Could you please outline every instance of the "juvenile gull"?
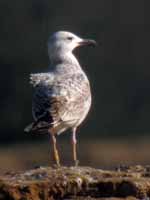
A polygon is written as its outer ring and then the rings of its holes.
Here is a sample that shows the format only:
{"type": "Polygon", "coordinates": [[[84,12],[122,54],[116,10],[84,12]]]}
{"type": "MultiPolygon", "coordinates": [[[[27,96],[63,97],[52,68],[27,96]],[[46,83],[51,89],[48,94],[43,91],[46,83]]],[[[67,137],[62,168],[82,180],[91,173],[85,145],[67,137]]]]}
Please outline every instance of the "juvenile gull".
{"type": "Polygon", "coordinates": [[[56,144],[56,135],[61,133],[69,129],[72,131],[72,136],[73,158],[76,166],[78,163],[76,151],[76,131],[78,126],[80,125],[87,115],[91,105],[91,94],[89,81],[86,75],[82,69],[78,61],[72,52],[75,48],[80,46],[87,45],[94,45],[97,43],[93,40],[83,39],[69,32],[62,31],[58,31],[51,36],[48,41],[48,53],[50,60],[50,66],[51,70],[47,73],[43,73],[31,74],[30,79],[35,91],[33,97],[32,111],[34,122],[24,129],[27,131],[44,133],[45,132],[50,133],[52,139],[54,155],[55,160],[57,165],[61,165],[60,164],[59,156],[56,144]]]}

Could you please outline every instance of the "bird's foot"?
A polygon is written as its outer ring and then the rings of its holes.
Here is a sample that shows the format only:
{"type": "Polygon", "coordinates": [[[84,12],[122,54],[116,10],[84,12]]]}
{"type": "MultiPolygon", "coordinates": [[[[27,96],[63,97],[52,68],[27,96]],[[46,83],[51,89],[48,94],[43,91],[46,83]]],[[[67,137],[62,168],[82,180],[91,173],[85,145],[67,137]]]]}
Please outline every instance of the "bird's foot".
{"type": "Polygon", "coordinates": [[[61,167],[60,162],[59,164],[57,163],[52,166],[57,169],[61,167]]]}
{"type": "Polygon", "coordinates": [[[79,160],[75,160],[74,162],[76,163],[74,163],[76,168],[77,167],[79,166],[79,160]]]}

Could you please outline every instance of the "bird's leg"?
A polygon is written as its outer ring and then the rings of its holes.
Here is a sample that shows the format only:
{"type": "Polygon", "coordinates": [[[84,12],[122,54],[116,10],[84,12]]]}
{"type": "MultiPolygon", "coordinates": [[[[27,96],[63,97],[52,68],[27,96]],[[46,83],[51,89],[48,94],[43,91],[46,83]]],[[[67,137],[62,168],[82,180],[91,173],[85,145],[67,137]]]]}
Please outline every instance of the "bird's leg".
{"type": "Polygon", "coordinates": [[[57,165],[58,166],[60,166],[60,162],[58,150],[57,149],[56,138],[54,134],[51,134],[53,147],[54,158],[57,165]]]}
{"type": "Polygon", "coordinates": [[[76,127],[72,129],[72,140],[73,154],[73,159],[76,167],[77,165],[78,167],[79,161],[77,159],[77,150],[76,146],[77,142],[76,135],[76,127]]]}

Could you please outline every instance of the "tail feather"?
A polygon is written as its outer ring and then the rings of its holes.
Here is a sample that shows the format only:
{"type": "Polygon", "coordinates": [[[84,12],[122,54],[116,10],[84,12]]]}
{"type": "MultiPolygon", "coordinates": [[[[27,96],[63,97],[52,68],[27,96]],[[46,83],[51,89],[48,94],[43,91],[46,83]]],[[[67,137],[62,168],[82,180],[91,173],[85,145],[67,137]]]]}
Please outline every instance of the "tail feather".
{"type": "Polygon", "coordinates": [[[33,123],[29,124],[29,125],[25,127],[24,132],[31,132],[33,125],[33,123]]]}
{"type": "Polygon", "coordinates": [[[24,131],[26,132],[37,133],[47,133],[49,128],[50,128],[50,125],[45,122],[34,122],[30,124],[26,127],[25,127],[24,131]]]}

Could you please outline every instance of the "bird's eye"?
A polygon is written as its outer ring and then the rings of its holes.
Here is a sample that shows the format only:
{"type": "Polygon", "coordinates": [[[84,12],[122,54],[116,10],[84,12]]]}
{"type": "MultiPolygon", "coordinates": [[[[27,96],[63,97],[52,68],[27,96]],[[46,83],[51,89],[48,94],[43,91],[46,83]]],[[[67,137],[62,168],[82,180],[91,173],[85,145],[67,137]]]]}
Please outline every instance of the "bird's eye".
{"type": "Polygon", "coordinates": [[[72,39],[73,41],[73,37],[67,37],[67,39],[71,41],[72,39]]]}

